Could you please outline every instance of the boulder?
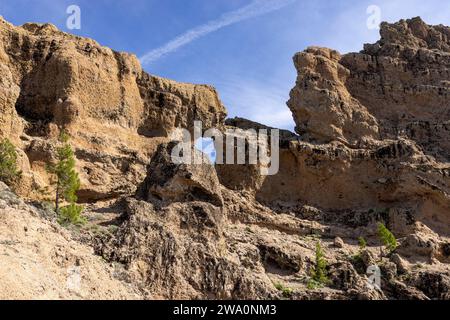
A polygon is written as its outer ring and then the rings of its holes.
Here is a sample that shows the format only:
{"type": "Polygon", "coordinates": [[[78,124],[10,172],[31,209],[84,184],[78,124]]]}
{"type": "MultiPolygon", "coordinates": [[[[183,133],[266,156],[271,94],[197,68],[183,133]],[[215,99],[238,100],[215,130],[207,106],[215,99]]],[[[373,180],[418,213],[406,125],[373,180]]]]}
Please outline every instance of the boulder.
{"type": "Polygon", "coordinates": [[[342,238],[338,237],[337,236],[334,240],[334,246],[337,248],[342,248],[346,245],[345,244],[342,238]]]}
{"type": "Polygon", "coordinates": [[[223,201],[221,193],[221,187],[215,170],[212,164],[208,163],[202,153],[194,148],[192,150],[193,156],[198,155],[200,159],[204,158],[205,162],[200,164],[186,163],[176,164],[172,156],[172,150],[177,146],[178,142],[172,142],[168,144],[161,144],[152,160],[148,169],[148,175],[140,189],[139,194],[147,200],[155,202],[161,202],[165,204],[176,202],[181,202],[198,201],[207,202],[219,207],[223,207],[223,201]]]}

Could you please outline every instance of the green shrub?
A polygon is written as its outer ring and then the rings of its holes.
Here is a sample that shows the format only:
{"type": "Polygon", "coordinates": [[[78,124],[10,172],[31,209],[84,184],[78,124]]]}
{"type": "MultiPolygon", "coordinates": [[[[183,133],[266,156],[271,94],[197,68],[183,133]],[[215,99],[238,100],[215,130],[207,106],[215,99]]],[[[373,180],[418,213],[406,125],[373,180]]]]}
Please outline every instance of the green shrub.
{"type": "Polygon", "coordinates": [[[312,290],[323,287],[323,284],[311,278],[311,280],[310,278],[307,284],[307,288],[310,290],[312,290]]]}
{"type": "Polygon", "coordinates": [[[351,260],[353,263],[354,264],[359,264],[363,262],[362,259],[361,252],[357,252],[359,253],[353,255],[352,257],[351,255],[351,260]]]}
{"type": "Polygon", "coordinates": [[[367,245],[367,241],[362,237],[361,236],[358,240],[360,250],[362,251],[362,250],[366,249],[367,245]]]}
{"type": "Polygon", "coordinates": [[[308,288],[312,287],[316,287],[325,285],[329,283],[329,281],[327,273],[327,264],[328,264],[324,256],[324,254],[319,241],[316,246],[316,251],[315,264],[313,268],[311,270],[311,279],[308,284],[308,288]]]}
{"type": "Polygon", "coordinates": [[[76,204],[72,203],[70,205],[60,208],[58,215],[58,222],[62,225],[67,225],[71,224],[80,226],[86,223],[87,219],[81,215],[83,208],[82,206],[77,206],[76,204]]]}
{"type": "Polygon", "coordinates": [[[282,284],[281,283],[277,283],[276,282],[275,287],[278,291],[282,292],[283,297],[287,298],[291,298],[293,294],[294,290],[292,288],[286,287],[282,284]]]}
{"type": "Polygon", "coordinates": [[[359,237],[358,241],[359,247],[359,251],[355,254],[352,256],[350,256],[350,261],[351,259],[352,264],[358,268],[363,264],[362,255],[367,246],[367,242],[363,237],[359,237]]]}
{"type": "Polygon", "coordinates": [[[0,143],[0,180],[10,186],[17,182],[21,175],[21,173],[17,166],[17,153],[14,145],[10,141],[9,139],[5,138],[0,143]]]}
{"type": "Polygon", "coordinates": [[[383,244],[389,251],[390,252],[394,251],[398,246],[398,245],[397,241],[395,237],[386,226],[382,223],[378,223],[378,233],[379,237],[383,244]]]}

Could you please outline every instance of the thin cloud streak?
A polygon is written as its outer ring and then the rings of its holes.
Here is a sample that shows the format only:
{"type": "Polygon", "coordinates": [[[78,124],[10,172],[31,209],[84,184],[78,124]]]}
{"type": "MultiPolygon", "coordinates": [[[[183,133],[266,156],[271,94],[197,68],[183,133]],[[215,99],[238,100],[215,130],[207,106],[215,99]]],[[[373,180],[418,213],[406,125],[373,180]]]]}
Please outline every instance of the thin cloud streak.
{"type": "Polygon", "coordinates": [[[175,51],[197,39],[225,27],[248,19],[266,14],[283,8],[297,1],[298,0],[253,0],[250,4],[234,11],[223,14],[220,18],[209,22],[205,24],[192,29],[179,36],[161,47],[153,50],[149,52],[140,58],[142,64],[146,65],[157,60],[162,57],[170,53],[175,51]]]}

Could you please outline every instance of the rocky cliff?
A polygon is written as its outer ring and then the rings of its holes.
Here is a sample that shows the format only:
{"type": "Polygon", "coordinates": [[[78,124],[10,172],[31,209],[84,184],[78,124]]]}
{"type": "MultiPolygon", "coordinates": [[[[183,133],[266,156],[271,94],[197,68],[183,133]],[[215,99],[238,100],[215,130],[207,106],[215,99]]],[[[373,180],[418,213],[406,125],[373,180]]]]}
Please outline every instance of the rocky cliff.
{"type": "Polygon", "coordinates": [[[2,118],[0,130],[2,135],[9,136],[23,151],[23,167],[24,177],[22,195],[36,197],[35,191],[48,183],[43,164],[53,153],[51,140],[57,137],[61,129],[68,131],[74,141],[83,188],[79,196],[83,202],[113,198],[122,195],[132,195],[135,191],[136,181],[143,180],[148,159],[159,143],[167,138],[174,127],[191,127],[194,119],[203,121],[204,127],[221,125],[226,115],[225,109],[213,88],[199,85],[183,84],[149,75],[143,71],[136,57],[130,54],[114,52],[90,39],[81,38],[58,31],[53,25],[26,24],[21,27],[15,27],[0,19],[0,54],[1,86],[0,97],[2,118]]]}
{"type": "Polygon", "coordinates": [[[384,23],[381,27],[381,40],[374,45],[365,45],[363,52],[343,55],[329,49],[311,48],[293,58],[299,74],[296,86],[292,91],[288,104],[296,119],[297,129],[303,140],[315,145],[332,146],[329,152],[325,152],[325,157],[339,167],[330,179],[338,179],[345,183],[331,182],[324,184],[334,186],[331,203],[324,202],[315,204],[331,208],[398,207],[407,210],[416,218],[441,233],[448,235],[450,223],[449,216],[449,156],[448,145],[450,112],[449,107],[450,88],[448,84],[450,55],[449,46],[449,28],[442,26],[428,26],[419,17],[391,25],[384,23]]]}
{"type": "Polygon", "coordinates": [[[194,120],[201,120],[205,129],[214,127],[224,131],[228,128],[256,129],[268,127],[243,119],[226,119],[226,111],[214,89],[203,85],[183,84],[146,74],[134,55],[115,52],[91,40],[60,32],[52,25],[27,24],[18,28],[0,19],[0,136],[8,138],[17,145],[23,176],[17,191],[28,203],[16,198],[4,186],[0,194],[0,226],[1,232],[0,251],[7,259],[0,267],[5,269],[11,261],[22,268],[7,269],[8,277],[0,279],[0,296],[9,297],[7,289],[13,282],[20,297],[35,298],[42,293],[51,298],[74,297],[61,283],[66,268],[74,264],[83,272],[81,298],[119,298],[256,299],[279,298],[304,299],[450,299],[450,189],[449,100],[450,27],[429,26],[417,18],[392,24],[381,24],[381,40],[359,52],[342,55],[331,49],[312,47],[294,56],[298,78],[288,103],[297,126],[296,133],[282,131],[280,137],[280,172],[273,176],[261,176],[258,165],[176,165],[170,160],[175,128],[192,128],[194,120]],[[44,166],[54,158],[56,141],[61,129],[69,132],[82,182],[79,198],[86,206],[87,226],[66,231],[56,225],[54,215],[39,204],[49,180],[44,166]],[[322,244],[328,264],[327,271],[330,281],[323,287],[310,287],[309,283],[317,242],[322,244]],[[399,247],[391,254],[380,254],[381,244],[377,236],[378,222],[386,224],[399,241],[399,247]],[[367,287],[366,268],[379,264],[382,274],[381,290],[367,287]],[[27,261],[17,246],[26,247],[33,259],[27,261]],[[359,237],[367,238],[367,248],[358,248],[359,237]],[[43,271],[31,278],[22,269],[43,271]],[[92,292],[99,280],[105,284],[100,292],[92,292]],[[40,277],[46,280],[39,289],[35,285],[40,277]],[[52,246],[60,248],[58,253],[44,249],[52,246]],[[47,276],[57,269],[55,279],[47,276]]]}

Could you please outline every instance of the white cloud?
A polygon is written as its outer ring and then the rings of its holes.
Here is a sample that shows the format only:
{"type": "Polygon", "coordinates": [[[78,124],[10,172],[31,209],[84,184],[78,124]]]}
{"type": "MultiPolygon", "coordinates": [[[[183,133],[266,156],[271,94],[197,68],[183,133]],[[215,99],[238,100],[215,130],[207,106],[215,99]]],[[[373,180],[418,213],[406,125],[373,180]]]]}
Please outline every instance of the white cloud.
{"type": "Polygon", "coordinates": [[[239,116],[259,123],[277,128],[286,129],[293,131],[295,126],[291,112],[286,104],[289,98],[289,90],[283,81],[279,81],[261,82],[250,79],[244,79],[240,77],[228,77],[223,81],[219,81],[216,85],[219,90],[221,99],[224,103],[229,111],[229,117],[239,116]]]}
{"type": "Polygon", "coordinates": [[[223,14],[220,18],[217,19],[187,31],[181,35],[159,48],[152,50],[140,58],[142,64],[145,65],[155,61],[165,55],[175,51],[182,47],[199,38],[216,31],[224,27],[258,16],[263,15],[282,8],[297,1],[298,0],[253,0],[250,4],[234,11],[223,14]]]}

